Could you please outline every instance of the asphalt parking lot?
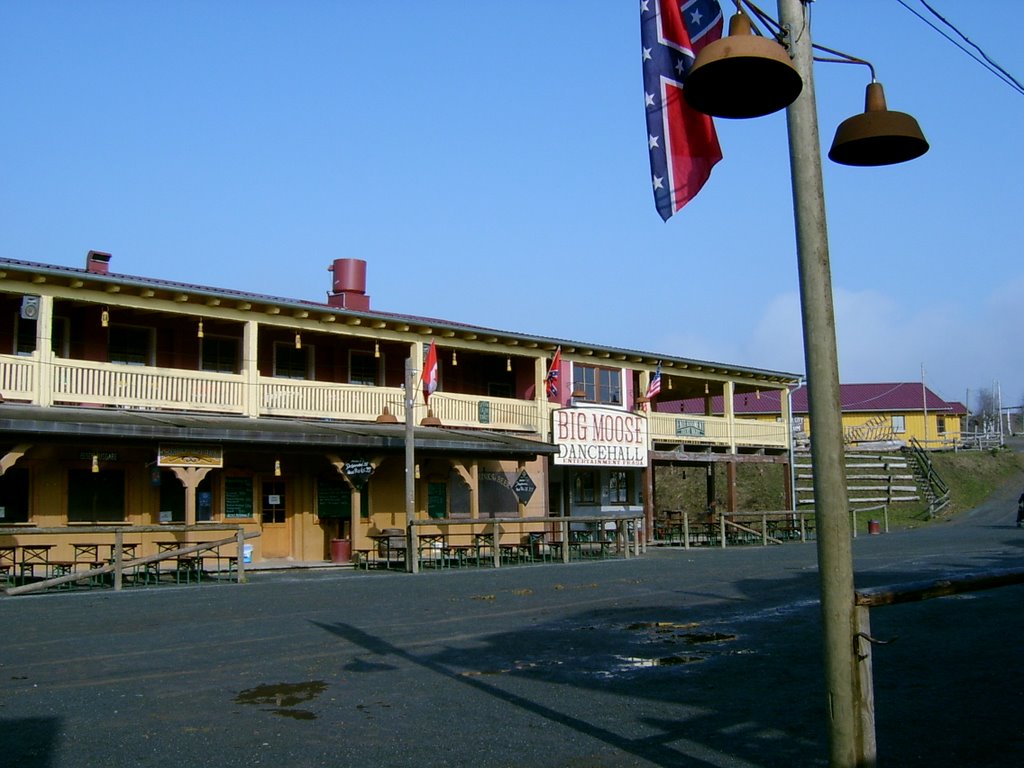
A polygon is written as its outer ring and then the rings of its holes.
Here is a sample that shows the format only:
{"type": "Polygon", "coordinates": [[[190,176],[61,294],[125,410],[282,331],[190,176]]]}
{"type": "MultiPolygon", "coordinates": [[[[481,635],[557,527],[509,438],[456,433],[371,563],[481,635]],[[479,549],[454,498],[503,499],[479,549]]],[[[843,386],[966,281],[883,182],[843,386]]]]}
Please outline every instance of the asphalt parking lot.
{"type": "MultiPolygon", "coordinates": [[[[250,583],[78,592],[0,598],[0,751],[6,764],[22,768],[102,766],[516,766],[811,766],[828,764],[814,544],[710,550],[654,549],[640,559],[407,574],[325,571],[252,573],[250,583]]],[[[1019,652],[1024,630],[1024,589],[1006,588],[872,611],[872,635],[896,642],[874,649],[879,764],[894,766],[1003,766],[1024,761],[1024,683],[1019,652]]],[[[864,587],[1023,565],[1024,533],[1012,524],[1018,487],[1008,487],[975,511],[924,530],[856,538],[854,545],[857,586],[864,587]]]]}

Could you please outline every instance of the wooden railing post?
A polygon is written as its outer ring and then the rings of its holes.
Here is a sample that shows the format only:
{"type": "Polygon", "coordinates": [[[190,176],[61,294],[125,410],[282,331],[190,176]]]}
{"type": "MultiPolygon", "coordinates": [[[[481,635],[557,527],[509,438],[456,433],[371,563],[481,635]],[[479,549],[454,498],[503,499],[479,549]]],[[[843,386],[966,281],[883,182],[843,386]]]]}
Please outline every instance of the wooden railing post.
{"type": "Polygon", "coordinates": [[[237,550],[236,565],[237,583],[246,583],[245,571],[244,550],[244,544],[245,538],[244,529],[240,526],[237,531],[236,536],[237,550]]]}
{"type": "Polygon", "coordinates": [[[115,540],[113,553],[114,565],[114,580],[113,587],[115,591],[122,589],[123,569],[123,531],[119,529],[115,532],[115,540]]]}

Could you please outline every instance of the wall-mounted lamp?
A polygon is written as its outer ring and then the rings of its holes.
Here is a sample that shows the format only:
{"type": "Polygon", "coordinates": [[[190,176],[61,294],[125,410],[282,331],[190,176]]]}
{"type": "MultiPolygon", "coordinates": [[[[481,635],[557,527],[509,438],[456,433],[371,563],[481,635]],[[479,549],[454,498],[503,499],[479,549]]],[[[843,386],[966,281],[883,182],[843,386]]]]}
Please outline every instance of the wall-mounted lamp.
{"type": "Polygon", "coordinates": [[[108,309],[105,306],[101,312],[101,326],[105,328],[109,326],[109,318],[110,318],[108,309]]]}
{"type": "Polygon", "coordinates": [[[374,350],[374,357],[379,359],[380,355],[380,351],[379,342],[375,341],[374,350]]]}
{"type": "Polygon", "coordinates": [[[704,391],[705,395],[709,394],[709,386],[708,382],[705,382],[704,389],[704,391]]]}
{"type": "Polygon", "coordinates": [[[295,349],[301,349],[302,347],[301,334],[297,332],[295,335],[295,349]]]}
{"type": "Polygon", "coordinates": [[[91,473],[99,473],[98,455],[93,453],[91,461],[91,473]]]}
{"type": "Polygon", "coordinates": [[[457,355],[456,351],[453,351],[452,354],[451,363],[453,367],[454,367],[458,365],[457,355]]]}
{"type": "Polygon", "coordinates": [[[512,371],[511,356],[507,357],[506,369],[507,373],[512,371]]]}
{"type": "Polygon", "coordinates": [[[274,476],[278,477],[281,476],[281,463],[279,459],[275,460],[274,467],[274,476]]]}
{"type": "Polygon", "coordinates": [[[204,332],[203,321],[201,318],[198,322],[197,337],[201,339],[204,337],[204,332]]]}
{"type": "Polygon", "coordinates": [[[415,464],[414,475],[415,479],[420,479],[420,466],[417,462],[417,464],[415,464]]]}

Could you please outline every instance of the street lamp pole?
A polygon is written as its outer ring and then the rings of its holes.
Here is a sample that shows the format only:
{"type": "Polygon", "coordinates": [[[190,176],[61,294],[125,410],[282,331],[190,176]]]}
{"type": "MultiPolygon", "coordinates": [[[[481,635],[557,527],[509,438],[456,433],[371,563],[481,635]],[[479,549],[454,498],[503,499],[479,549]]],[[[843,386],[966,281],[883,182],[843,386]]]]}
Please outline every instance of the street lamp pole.
{"type": "Polygon", "coordinates": [[[855,640],[857,632],[850,523],[841,417],[838,363],[816,102],[813,79],[813,55],[809,21],[803,0],[778,0],[779,22],[789,30],[792,61],[803,80],[803,91],[787,110],[802,319],[809,404],[818,559],[829,725],[830,764],[833,768],[874,765],[873,716],[859,705],[860,697],[855,640]]]}

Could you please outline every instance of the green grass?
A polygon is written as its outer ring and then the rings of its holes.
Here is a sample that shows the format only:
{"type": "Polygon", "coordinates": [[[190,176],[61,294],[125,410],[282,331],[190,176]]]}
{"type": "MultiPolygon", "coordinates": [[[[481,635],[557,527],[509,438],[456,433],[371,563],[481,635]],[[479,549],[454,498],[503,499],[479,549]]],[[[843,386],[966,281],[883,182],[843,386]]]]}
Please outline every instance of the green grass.
{"type": "MultiPolygon", "coordinates": [[[[987,451],[938,452],[930,454],[935,470],[950,489],[950,502],[935,520],[941,520],[979,505],[995,490],[1024,472],[1024,455],[1007,449],[987,451]]],[[[776,465],[739,464],[737,468],[737,490],[738,508],[742,511],[772,511],[785,509],[783,468],[776,465]]],[[[706,510],[706,470],[701,467],[660,467],[656,469],[656,493],[658,510],[679,509],[695,512],[706,510]]],[[[935,522],[928,518],[926,501],[891,504],[888,511],[890,530],[915,528],[935,522]]],[[[715,500],[719,510],[727,509],[727,481],[724,467],[718,465],[715,469],[715,500]]],[[[882,517],[879,512],[858,514],[858,525],[865,528],[867,517],[882,517]]]]}

